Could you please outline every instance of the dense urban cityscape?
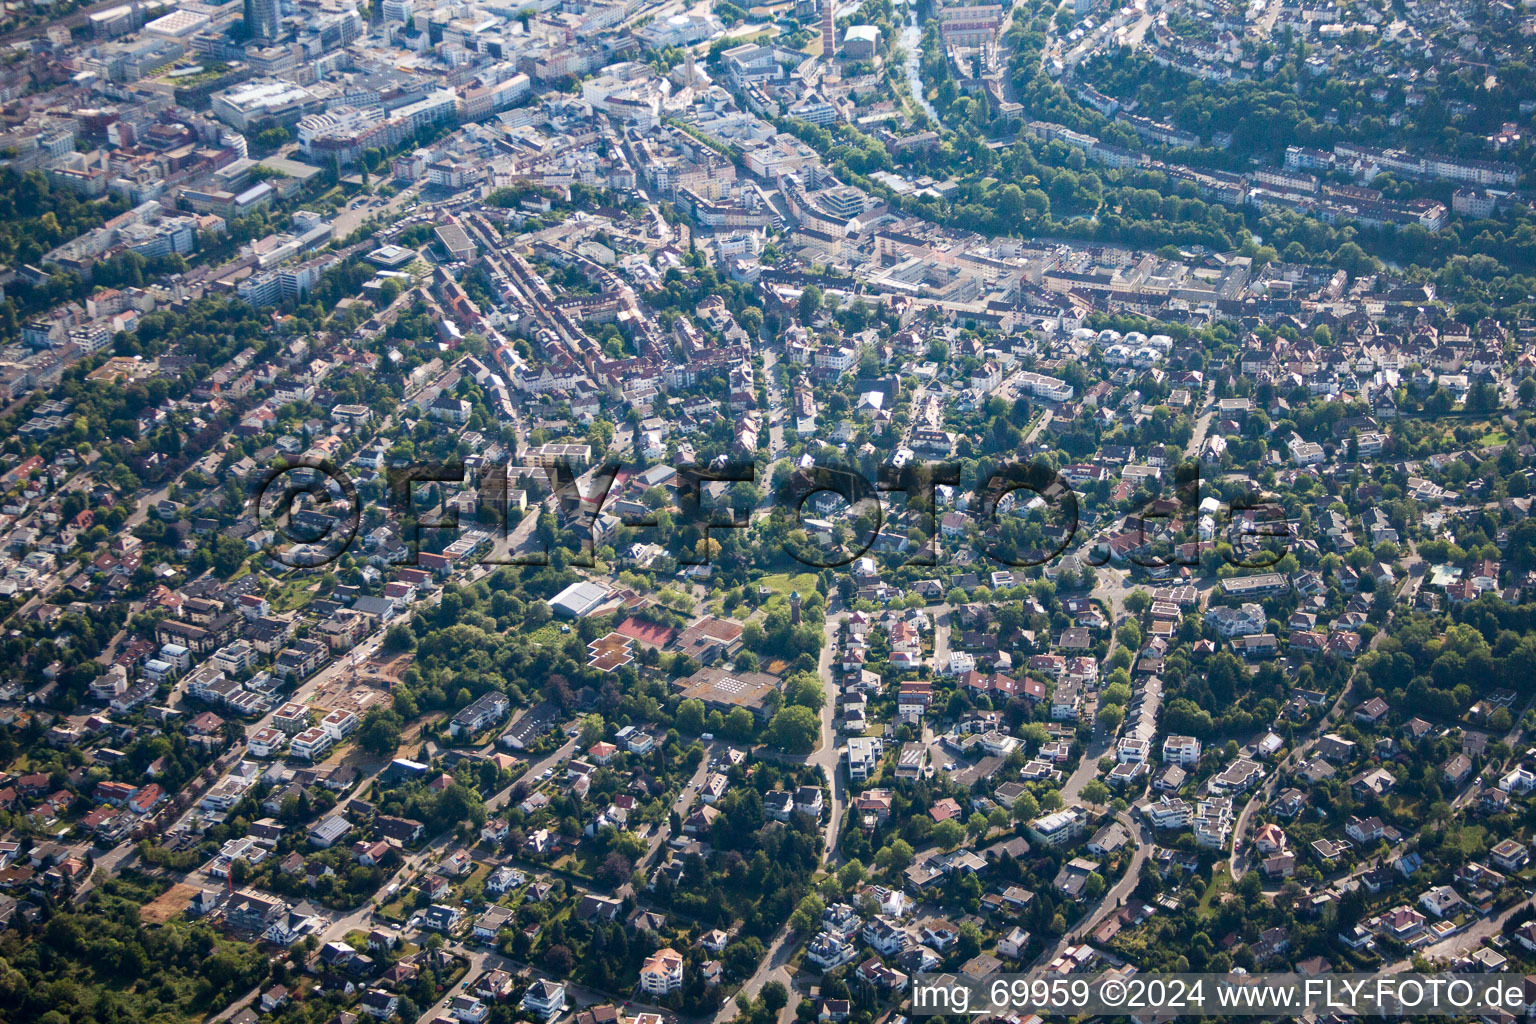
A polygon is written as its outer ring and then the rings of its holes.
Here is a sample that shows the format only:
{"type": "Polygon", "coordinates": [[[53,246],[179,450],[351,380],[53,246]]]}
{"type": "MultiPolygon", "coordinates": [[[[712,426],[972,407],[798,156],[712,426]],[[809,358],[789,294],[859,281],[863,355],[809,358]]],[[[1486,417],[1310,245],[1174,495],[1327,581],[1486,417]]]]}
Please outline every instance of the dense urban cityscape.
{"type": "MultiPolygon", "coordinates": [[[[1417,0],[782,0],[742,9],[730,0],[15,0],[0,18],[0,1022],[61,1024],[908,1024],[921,979],[1509,975],[1536,1001],[1536,227],[1536,4],[1417,0]]],[[[989,1015],[1008,1024],[1093,1015],[1040,1004],[989,1015]]],[[[1503,1024],[1527,1011],[1463,1014],[1503,1024]]]]}

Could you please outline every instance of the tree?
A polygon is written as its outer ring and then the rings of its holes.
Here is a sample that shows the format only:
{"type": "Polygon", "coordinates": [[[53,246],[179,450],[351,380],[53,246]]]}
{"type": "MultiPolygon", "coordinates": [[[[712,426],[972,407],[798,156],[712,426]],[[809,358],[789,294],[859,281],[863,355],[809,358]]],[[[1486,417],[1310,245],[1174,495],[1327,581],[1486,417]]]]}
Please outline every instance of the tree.
{"type": "Polygon", "coordinates": [[[618,852],[633,861],[643,857],[649,848],[646,840],[636,833],[628,830],[619,830],[614,832],[612,838],[609,842],[609,850],[618,852]]]}
{"type": "Polygon", "coordinates": [[[816,712],[820,711],[825,703],[825,695],[821,682],[813,672],[799,672],[792,674],[786,682],[785,691],[786,704],[804,707],[816,712]]]}
{"type": "Polygon", "coordinates": [[[746,741],[751,738],[755,724],[755,719],[751,712],[744,708],[734,707],[725,717],[723,732],[728,739],[740,741],[746,741]]]}
{"type": "Polygon", "coordinates": [[[1379,268],[1379,263],[1365,252],[1357,243],[1350,241],[1340,246],[1333,255],[1334,264],[1352,276],[1373,273],[1379,268]]]}
{"type": "Polygon", "coordinates": [[[367,712],[358,731],[358,744],[368,753],[380,757],[392,755],[399,746],[401,732],[401,724],[398,716],[391,710],[387,711],[376,705],[367,712]]]}
{"type": "Polygon", "coordinates": [[[814,711],[806,707],[796,705],[784,707],[774,716],[769,725],[770,742],[786,753],[807,753],[812,750],[820,732],[820,719],[814,711]]]}
{"type": "Polygon", "coordinates": [[[679,705],[675,718],[674,723],[679,732],[688,735],[698,735],[705,732],[706,708],[702,701],[696,698],[690,698],[679,705]]]}
{"type": "Polygon", "coordinates": [[[761,310],[756,307],[747,307],[738,314],[737,320],[742,329],[747,333],[749,339],[757,339],[761,334],[764,318],[761,310]]]}
{"type": "MultiPolygon", "coordinates": [[[[969,960],[980,952],[983,937],[977,924],[973,921],[965,921],[959,926],[957,954],[960,959],[969,960]]],[[[975,882],[974,876],[969,880],[975,882]]]]}
{"type": "Polygon", "coordinates": [[[984,836],[990,827],[988,817],[977,811],[972,813],[966,824],[966,833],[970,838],[975,839],[984,836]]]}
{"type": "Polygon", "coordinates": [[[611,888],[622,885],[628,878],[633,867],[629,858],[617,850],[613,850],[608,853],[596,872],[596,879],[611,888]]]}
{"type": "Polygon", "coordinates": [[[235,574],[244,563],[248,553],[244,542],[227,534],[222,534],[214,542],[211,557],[211,564],[214,572],[221,578],[227,579],[235,574]]]}
{"type": "Polygon", "coordinates": [[[764,985],[761,991],[761,1001],[768,1010],[770,1019],[776,1019],[780,1010],[788,1003],[789,995],[785,986],[781,982],[774,980],[764,985]]]}
{"type": "Polygon", "coordinates": [[[892,873],[903,871],[911,862],[913,857],[913,847],[903,839],[895,838],[878,852],[875,859],[875,864],[880,870],[892,873]]]}
{"type": "Polygon", "coordinates": [[[814,892],[806,895],[800,902],[791,916],[789,924],[792,929],[802,933],[809,933],[818,927],[826,907],[824,900],[814,892]]]}
{"type": "Polygon", "coordinates": [[[546,969],[556,976],[565,977],[570,975],[576,963],[574,955],[568,946],[561,944],[555,944],[548,948],[543,957],[543,963],[546,969]]]}
{"type": "Polygon", "coordinates": [[[812,285],[807,285],[802,292],[799,305],[800,320],[808,324],[814,317],[817,311],[821,308],[823,295],[819,287],[812,285]]]}
{"type": "Polygon", "coordinates": [[[582,746],[588,747],[602,739],[605,731],[605,723],[603,718],[600,714],[590,713],[583,716],[580,723],[582,746]]]}
{"type": "Polygon", "coordinates": [[[948,851],[957,848],[965,838],[966,834],[965,827],[955,819],[946,819],[935,826],[932,832],[932,837],[941,849],[948,851]]]}
{"type": "Polygon", "coordinates": [[[404,623],[396,623],[387,630],[384,640],[384,646],[390,651],[409,651],[415,646],[415,637],[409,626],[404,623]]]}
{"type": "Polygon", "coordinates": [[[1108,788],[1100,779],[1092,779],[1084,786],[1081,795],[1083,800],[1095,804],[1106,804],[1112,796],[1108,788]]]}
{"type": "Polygon", "coordinates": [[[1015,184],[1010,183],[996,190],[992,197],[995,211],[1005,224],[1011,226],[1022,220],[1026,210],[1024,192],[1015,184]]]}
{"type": "Polygon", "coordinates": [[[728,970],[734,975],[741,977],[747,977],[753,972],[764,953],[762,941],[753,935],[727,945],[722,957],[728,970]]]}

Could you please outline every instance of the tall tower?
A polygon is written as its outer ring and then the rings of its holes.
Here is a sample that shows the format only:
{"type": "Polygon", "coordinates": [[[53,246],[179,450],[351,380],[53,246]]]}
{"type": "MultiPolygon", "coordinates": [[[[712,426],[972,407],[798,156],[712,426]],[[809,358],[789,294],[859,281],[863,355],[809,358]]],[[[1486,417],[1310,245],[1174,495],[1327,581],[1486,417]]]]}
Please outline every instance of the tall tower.
{"type": "Polygon", "coordinates": [[[685,87],[690,88],[696,83],[696,73],[694,52],[691,46],[685,50],[685,87]]]}
{"type": "Polygon", "coordinates": [[[835,0],[821,0],[822,16],[823,59],[830,64],[835,58],[836,48],[834,14],[835,0]]]}
{"type": "Polygon", "coordinates": [[[802,620],[801,607],[802,601],[801,596],[797,591],[793,591],[789,598],[791,613],[792,624],[799,625],[802,620]]]}
{"type": "Polygon", "coordinates": [[[281,19],[280,10],[280,0],[244,0],[244,19],[247,32],[252,39],[273,40],[277,38],[281,19]]]}

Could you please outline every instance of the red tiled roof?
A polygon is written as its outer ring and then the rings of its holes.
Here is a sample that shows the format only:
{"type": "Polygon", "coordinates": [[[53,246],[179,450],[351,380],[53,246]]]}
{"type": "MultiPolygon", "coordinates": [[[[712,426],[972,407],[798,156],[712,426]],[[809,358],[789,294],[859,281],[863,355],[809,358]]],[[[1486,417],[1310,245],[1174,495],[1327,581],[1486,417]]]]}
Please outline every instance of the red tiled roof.
{"type": "Polygon", "coordinates": [[[676,637],[678,630],[642,620],[632,616],[626,618],[614,630],[623,636],[658,647],[664,647],[676,637]]]}

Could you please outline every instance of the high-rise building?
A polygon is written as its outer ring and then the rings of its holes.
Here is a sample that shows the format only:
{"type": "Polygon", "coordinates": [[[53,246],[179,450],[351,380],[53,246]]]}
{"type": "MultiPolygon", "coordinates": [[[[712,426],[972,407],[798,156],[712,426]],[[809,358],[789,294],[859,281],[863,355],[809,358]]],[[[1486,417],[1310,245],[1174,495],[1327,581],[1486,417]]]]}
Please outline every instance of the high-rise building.
{"type": "Polygon", "coordinates": [[[280,24],[280,0],[244,0],[244,21],[248,34],[254,39],[272,40],[277,38],[280,24]]]}
{"type": "Polygon", "coordinates": [[[835,0],[822,0],[822,23],[823,59],[829,62],[835,58],[836,46],[834,18],[835,0]]]}

